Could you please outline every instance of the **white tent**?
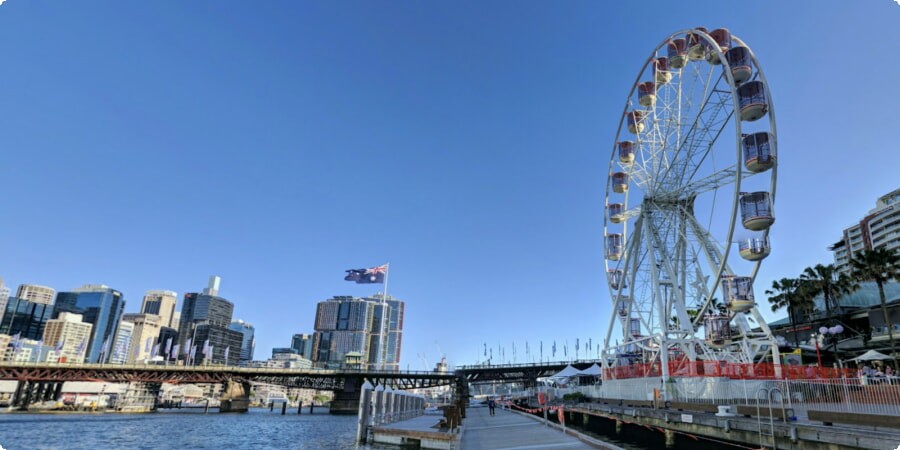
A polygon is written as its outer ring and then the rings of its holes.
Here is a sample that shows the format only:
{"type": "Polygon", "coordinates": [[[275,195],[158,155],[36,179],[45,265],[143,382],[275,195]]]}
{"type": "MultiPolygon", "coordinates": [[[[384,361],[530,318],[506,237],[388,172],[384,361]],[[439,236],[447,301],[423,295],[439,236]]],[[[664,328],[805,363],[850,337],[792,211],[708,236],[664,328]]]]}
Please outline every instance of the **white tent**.
{"type": "Polygon", "coordinates": [[[583,373],[570,365],[567,365],[564,369],[548,378],[567,378],[580,375],[583,373]]]}
{"type": "Polygon", "coordinates": [[[591,366],[581,371],[580,372],[581,375],[590,376],[598,376],[602,374],[602,371],[599,365],[595,363],[591,366]]]}
{"type": "Polygon", "coordinates": [[[882,360],[886,360],[893,359],[889,356],[874,350],[870,350],[857,357],[849,359],[848,361],[863,361],[882,360]]]}

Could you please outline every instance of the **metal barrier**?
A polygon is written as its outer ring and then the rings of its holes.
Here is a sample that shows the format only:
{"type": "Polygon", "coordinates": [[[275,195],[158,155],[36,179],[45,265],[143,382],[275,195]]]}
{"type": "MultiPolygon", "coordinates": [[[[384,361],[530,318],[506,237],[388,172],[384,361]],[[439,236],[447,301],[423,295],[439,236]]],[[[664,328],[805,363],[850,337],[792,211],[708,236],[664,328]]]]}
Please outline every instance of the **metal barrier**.
{"type": "Polygon", "coordinates": [[[573,388],[590,398],[598,398],[632,400],[652,400],[654,389],[658,389],[664,401],[718,405],[758,405],[757,393],[762,389],[769,391],[776,389],[783,394],[785,407],[795,414],[798,419],[807,419],[807,410],[888,415],[900,415],[900,378],[895,377],[865,378],[825,378],[778,380],[765,380],[690,377],[686,378],[673,378],[664,383],[661,378],[637,378],[605,381],[602,386],[589,386],[573,388]]]}

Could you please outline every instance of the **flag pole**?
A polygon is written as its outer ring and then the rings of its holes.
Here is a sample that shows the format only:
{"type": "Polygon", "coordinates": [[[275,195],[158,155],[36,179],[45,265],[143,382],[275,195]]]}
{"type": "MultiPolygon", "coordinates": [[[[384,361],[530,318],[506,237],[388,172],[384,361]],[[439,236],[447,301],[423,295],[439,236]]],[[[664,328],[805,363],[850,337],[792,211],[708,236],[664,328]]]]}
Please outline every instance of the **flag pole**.
{"type": "Polygon", "coordinates": [[[385,264],[385,274],[383,282],[382,305],[383,303],[382,312],[381,336],[380,351],[381,355],[379,357],[380,368],[384,371],[386,364],[386,355],[387,327],[386,310],[388,290],[387,290],[390,265],[390,262],[385,264]]]}

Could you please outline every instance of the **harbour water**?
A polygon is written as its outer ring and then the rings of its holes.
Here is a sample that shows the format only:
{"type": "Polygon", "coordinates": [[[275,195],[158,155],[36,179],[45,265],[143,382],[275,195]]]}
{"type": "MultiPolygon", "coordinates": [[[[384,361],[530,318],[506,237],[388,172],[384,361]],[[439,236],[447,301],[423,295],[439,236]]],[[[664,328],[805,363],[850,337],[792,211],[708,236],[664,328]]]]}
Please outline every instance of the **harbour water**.
{"type": "MultiPolygon", "coordinates": [[[[265,409],[251,409],[247,414],[220,414],[212,409],[208,414],[199,409],[162,410],[155,413],[131,414],[107,413],[0,413],[0,447],[7,450],[31,449],[40,450],[150,449],[167,448],[190,449],[299,449],[332,450],[396,450],[400,447],[375,444],[360,444],[355,441],[357,418],[353,416],[337,416],[328,414],[327,408],[317,408],[312,415],[306,407],[300,416],[294,411],[285,415],[265,409]]],[[[628,450],[644,450],[658,447],[658,433],[649,433],[641,428],[626,432],[624,436],[616,436],[612,430],[597,430],[589,435],[628,450]]],[[[675,450],[710,450],[722,447],[709,442],[691,440],[676,446],[675,450]]],[[[542,426],[538,420],[534,426],[542,426]]]]}
{"type": "Polygon", "coordinates": [[[7,450],[34,449],[148,449],[170,448],[187,449],[260,449],[385,450],[393,447],[374,445],[360,445],[355,442],[356,416],[331,416],[325,408],[317,409],[311,415],[306,407],[302,414],[291,413],[284,415],[264,409],[254,409],[245,414],[220,414],[212,411],[205,415],[202,410],[179,410],[142,414],[40,414],[18,413],[0,414],[0,446],[7,450]]]}

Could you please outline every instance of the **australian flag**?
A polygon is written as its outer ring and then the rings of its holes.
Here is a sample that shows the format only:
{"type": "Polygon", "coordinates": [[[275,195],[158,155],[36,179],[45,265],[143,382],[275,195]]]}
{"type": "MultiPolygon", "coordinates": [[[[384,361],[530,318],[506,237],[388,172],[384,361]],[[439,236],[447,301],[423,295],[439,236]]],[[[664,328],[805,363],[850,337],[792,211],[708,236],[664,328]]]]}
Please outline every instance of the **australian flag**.
{"type": "Polygon", "coordinates": [[[388,268],[388,264],[366,269],[354,269],[346,270],[347,274],[344,279],[347,281],[353,281],[359,284],[369,284],[384,283],[388,268]]]}

